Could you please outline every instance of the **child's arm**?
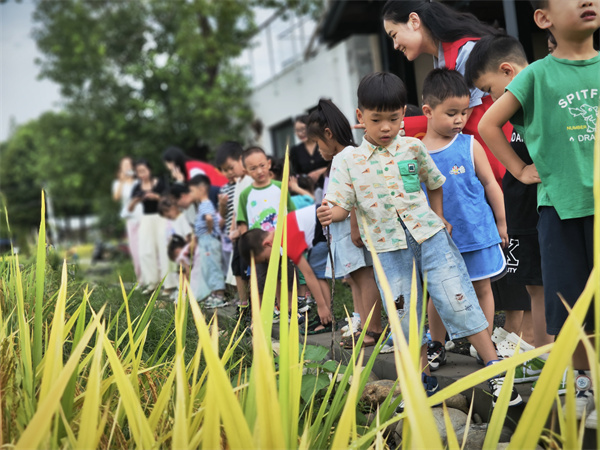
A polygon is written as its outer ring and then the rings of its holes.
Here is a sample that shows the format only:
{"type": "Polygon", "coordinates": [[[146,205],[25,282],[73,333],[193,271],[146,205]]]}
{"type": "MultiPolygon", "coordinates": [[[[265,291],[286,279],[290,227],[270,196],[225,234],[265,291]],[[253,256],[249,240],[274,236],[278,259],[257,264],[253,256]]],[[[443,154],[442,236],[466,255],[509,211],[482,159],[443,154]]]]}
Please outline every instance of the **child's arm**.
{"type": "Polygon", "coordinates": [[[340,222],[344,220],[348,217],[349,212],[340,206],[334,205],[330,208],[327,201],[324,199],[321,206],[317,210],[317,216],[322,226],[327,226],[334,222],[340,222]]]}
{"type": "Polygon", "coordinates": [[[304,277],[308,288],[317,303],[318,314],[321,320],[321,324],[326,325],[332,322],[332,318],[331,314],[330,305],[327,305],[325,299],[322,295],[318,280],[315,275],[313,270],[304,256],[301,256],[300,260],[296,265],[304,277]]]}
{"type": "Polygon", "coordinates": [[[352,242],[356,247],[360,248],[364,247],[364,243],[361,237],[356,214],[356,208],[353,208],[350,214],[351,238],[352,242]]]}
{"type": "Polygon", "coordinates": [[[214,220],[212,214],[205,214],[204,219],[205,219],[209,235],[210,234],[212,234],[214,227],[214,220]]]}
{"type": "Polygon", "coordinates": [[[502,128],[517,111],[521,109],[521,105],[517,99],[510,91],[506,91],[488,110],[481,119],[478,126],[478,131],[492,152],[511,174],[520,181],[525,184],[531,184],[540,183],[541,181],[535,165],[528,165],[524,163],[514,151],[503,132],[502,128]]]}
{"type": "Polygon", "coordinates": [[[484,150],[480,143],[475,139],[473,139],[473,148],[475,172],[477,176],[484,188],[487,200],[491,207],[495,217],[496,223],[502,242],[502,248],[508,246],[508,237],[503,194],[496,180],[484,150]]]}
{"type": "Polygon", "coordinates": [[[434,213],[438,215],[444,224],[447,229],[449,234],[452,235],[452,225],[445,220],[443,213],[443,191],[442,186],[434,190],[427,188],[427,193],[429,200],[430,206],[434,213]]]}
{"type": "Polygon", "coordinates": [[[304,189],[299,186],[297,181],[297,177],[293,176],[290,176],[289,181],[289,190],[294,193],[298,195],[303,195],[311,197],[314,199],[314,195],[310,192],[309,191],[304,189]]]}

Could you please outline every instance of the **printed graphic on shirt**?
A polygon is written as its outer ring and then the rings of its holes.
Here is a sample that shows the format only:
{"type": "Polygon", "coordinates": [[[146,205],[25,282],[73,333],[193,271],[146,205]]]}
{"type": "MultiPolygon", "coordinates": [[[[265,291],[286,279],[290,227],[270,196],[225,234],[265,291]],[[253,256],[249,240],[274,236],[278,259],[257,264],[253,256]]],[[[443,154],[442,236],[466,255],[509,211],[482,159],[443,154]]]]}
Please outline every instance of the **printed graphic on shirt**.
{"type": "Polygon", "coordinates": [[[524,141],[519,133],[513,130],[511,137],[511,143],[524,142],[524,141]]]}
{"type": "Polygon", "coordinates": [[[567,125],[567,131],[574,131],[579,134],[569,136],[569,142],[574,142],[595,141],[595,134],[596,122],[598,114],[598,106],[591,106],[590,103],[595,104],[597,101],[599,89],[583,89],[578,91],[568,94],[558,102],[559,106],[563,109],[567,108],[571,116],[575,119],[572,125],[567,125]]]}
{"type": "Polygon", "coordinates": [[[277,221],[277,211],[273,208],[270,207],[262,211],[257,219],[253,221],[254,225],[253,228],[259,228],[265,231],[271,231],[275,230],[276,225],[277,221]]]}
{"type": "Polygon", "coordinates": [[[450,175],[457,175],[464,174],[466,171],[464,165],[461,165],[460,167],[456,165],[454,165],[450,171],[450,175]]]}

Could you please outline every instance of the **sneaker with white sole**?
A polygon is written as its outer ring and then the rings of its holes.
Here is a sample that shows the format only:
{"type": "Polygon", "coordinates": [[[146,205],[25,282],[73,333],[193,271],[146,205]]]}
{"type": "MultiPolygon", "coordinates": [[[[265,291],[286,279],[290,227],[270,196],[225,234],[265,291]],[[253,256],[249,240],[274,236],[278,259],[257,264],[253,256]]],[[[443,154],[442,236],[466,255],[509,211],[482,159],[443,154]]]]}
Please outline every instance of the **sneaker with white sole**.
{"type": "Polygon", "coordinates": [[[592,429],[597,429],[598,426],[598,422],[597,409],[594,409],[587,417],[585,423],[585,428],[592,429]]]}
{"type": "Polygon", "coordinates": [[[579,420],[583,418],[595,410],[595,405],[593,391],[592,381],[589,375],[589,371],[580,370],[576,370],[575,376],[576,403],[575,405],[576,413],[576,418],[579,420]]]}
{"type": "Polygon", "coordinates": [[[393,353],[395,348],[393,337],[391,333],[390,333],[380,351],[380,353],[393,353]]]}
{"type": "Polygon", "coordinates": [[[513,356],[516,350],[517,344],[520,343],[520,353],[527,351],[533,350],[535,347],[522,340],[517,334],[513,333],[509,333],[504,340],[497,345],[497,354],[505,358],[513,356]]]}
{"type": "MultiPolygon", "coordinates": [[[[489,389],[492,395],[492,405],[494,408],[498,400],[505,378],[504,376],[500,376],[488,380],[489,389]]],[[[524,402],[523,401],[522,398],[513,385],[511,395],[509,403],[509,406],[516,406],[524,402]]]]}
{"type": "Polygon", "coordinates": [[[272,323],[279,323],[280,321],[280,312],[279,310],[275,305],[273,315],[273,319],[272,323]]]}
{"type": "Polygon", "coordinates": [[[530,382],[534,381],[538,379],[545,364],[545,360],[538,358],[533,358],[520,365],[515,368],[515,376],[514,383],[523,383],[530,382]]]}
{"type": "Polygon", "coordinates": [[[310,310],[311,306],[310,305],[307,301],[306,297],[299,296],[298,299],[298,313],[304,313],[310,310]]]}
{"type": "Polygon", "coordinates": [[[446,350],[444,346],[441,342],[433,341],[429,343],[428,342],[427,355],[430,370],[434,371],[438,370],[441,366],[446,364],[446,350]]]}
{"type": "MultiPolygon", "coordinates": [[[[565,370],[563,374],[563,376],[557,392],[559,396],[560,395],[565,395],[566,393],[566,381],[567,371],[565,370]]],[[[535,387],[537,383],[537,380],[533,382],[531,387],[531,391],[534,391],[535,387]]]]}
{"type": "Polygon", "coordinates": [[[224,298],[217,295],[211,295],[205,299],[205,306],[210,309],[212,309],[224,307],[228,305],[228,304],[224,299],[224,298]]]}
{"type": "Polygon", "coordinates": [[[509,333],[503,328],[502,327],[498,327],[496,328],[495,328],[493,333],[491,337],[492,342],[496,345],[500,344],[506,338],[509,333]]]}
{"type": "MultiPolygon", "coordinates": [[[[439,391],[439,385],[436,376],[428,376],[424,373],[422,373],[422,382],[428,398],[432,396],[439,391]]],[[[396,413],[402,413],[404,410],[404,399],[402,399],[400,403],[396,409],[396,413]]],[[[441,405],[441,403],[432,406],[434,407],[441,405]]]]}
{"type": "Polygon", "coordinates": [[[351,318],[350,322],[348,322],[348,318],[345,319],[348,324],[343,326],[341,329],[344,333],[351,331],[350,336],[354,332],[360,329],[361,320],[359,315],[353,315],[351,318]]]}
{"type": "Polygon", "coordinates": [[[483,359],[482,359],[473,345],[471,345],[469,350],[470,354],[470,356],[476,359],[478,364],[481,365],[485,365],[485,363],[483,359]]]}

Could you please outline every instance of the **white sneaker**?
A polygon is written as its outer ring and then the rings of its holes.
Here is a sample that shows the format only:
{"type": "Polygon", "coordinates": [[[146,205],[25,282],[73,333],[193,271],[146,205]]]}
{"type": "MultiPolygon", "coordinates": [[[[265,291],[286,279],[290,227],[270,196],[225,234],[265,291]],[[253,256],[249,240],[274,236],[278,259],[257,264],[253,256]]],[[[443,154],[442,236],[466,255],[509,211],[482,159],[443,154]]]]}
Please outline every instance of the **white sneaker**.
{"type": "Polygon", "coordinates": [[[497,345],[497,354],[505,358],[513,356],[515,352],[518,343],[520,342],[520,353],[534,349],[534,347],[521,339],[517,334],[513,333],[509,333],[504,340],[497,345]]]}
{"type": "Polygon", "coordinates": [[[227,306],[228,303],[221,297],[216,295],[210,295],[205,301],[205,306],[210,309],[213,309],[222,307],[227,306]]]}
{"type": "Polygon", "coordinates": [[[501,327],[496,327],[498,328],[495,328],[491,337],[491,339],[494,343],[495,345],[499,345],[507,336],[509,334],[506,330],[501,327]]]}
{"type": "Polygon", "coordinates": [[[343,326],[340,330],[344,332],[343,336],[346,337],[346,336],[350,336],[356,331],[360,328],[361,321],[359,315],[353,315],[349,323],[347,318],[345,319],[348,323],[349,324],[343,326]],[[350,332],[351,333],[347,334],[346,333],[350,331],[350,332]]]}
{"type": "Polygon", "coordinates": [[[392,334],[390,333],[380,351],[380,353],[393,353],[395,348],[392,334]]]}
{"type": "Polygon", "coordinates": [[[593,392],[592,381],[589,375],[589,371],[576,370],[575,384],[576,394],[576,418],[579,420],[583,418],[595,410],[595,406],[593,392]]]}
{"type": "Polygon", "coordinates": [[[456,344],[452,341],[454,340],[448,340],[447,342],[446,340],[445,347],[446,351],[450,351],[454,349],[456,346],[456,344]]]}
{"type": "Polygon", "coordinates": [[[598,420],[597,411],[596,409],[590,413],[587,418],[585,422],[585,427],[591,429],[597,429],[598,425],[598,420]]]}

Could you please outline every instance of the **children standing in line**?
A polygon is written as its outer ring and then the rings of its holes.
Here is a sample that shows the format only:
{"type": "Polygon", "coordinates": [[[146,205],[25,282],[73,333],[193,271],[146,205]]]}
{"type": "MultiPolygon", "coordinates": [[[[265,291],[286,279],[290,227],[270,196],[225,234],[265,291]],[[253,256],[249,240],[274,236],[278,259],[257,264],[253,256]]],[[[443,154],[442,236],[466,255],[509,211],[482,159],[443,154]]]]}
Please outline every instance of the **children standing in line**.
{"type": "MultiPolygon", "coordinates": [[[[376,344],[382,332],[381,315],[381,302],[374,276],[371,256],[362,243],[359,247],[352,242],[351,230],[354,226],[358,232],[358,226],[355,213],[351,212],[350,217],[341,222],[330,224],[329,230],[332,237],[331,248],[334,261],[334,271],[336,277],[349,275],[353,282],[352,287],[355,311],[359,313],[361,322],[365,324],[369,313],[373,310],[373,314],[363,341],[363,346],[371,346],[376,344]]],[[[350,151],[356,147],[349,122],[341,111],[329,100],[321,99],[316,110],[309,116],[307,131],[309,137],[317,142],[320,153],[325,160],[332,160],[332,167],[339,161],[340,155],[343,151],[350,151]]],[[[351,335],[342,340],[342,346],[352,349],[353,341],[351,335]]],[[[354,328],[354,342],[361,330],[354,328]]],[[[326,192],[329,182],[329,177],[327,177],[324,187],[326,192]]],[[[328,271],[330,275],[332,271],[328,260],[328,271]]]]}
{"type": "MultiPolygon", "coordinates": [[[[550,29],[558,45],[552,54],[532,64],[519,73],[507,87],[507,91],[492,105],[479,124],[480,133],[496,156],[517,179],[525,184],[539,183],[537,201],[539,215],[538,226],[548,334],[558,335],[568,315],[561,298],[573,307],[583,289],[593,268],[593,233],[594,211],[593,184],[594,135],[597,126],[598,102],[600,95],[600,56],[594,48],[593,34],[600,26],[600,12],[597,2],[546,0],[534,2],[534,19],[539,28],[550,29]],[[514,151],[500,129],[509,120],[524,139],[534,164],[526,164],[514,151]]],[[[585,425],[597,427],[597,420],[589,362],[584,346],[580,341],[573,355],[573,366],[576,371],[576,411],[578,418],[590,414],[585,425]]],[[[589,309],[585,327],[588,332],[594,329],[593,310],[589,309]]]]}
{"type": "Polygon", "coordinates": [[[222,268],[222,250],[218,226],[219,222],[219,217],[209,197],[210,181],[206,175],[195,175],[188,183],[190,192],[199,205],[194,230],[197,240],[198,251],[201,256],[201,280],[198,291],[194,293],[199,301],[204,301],[208,308],[222,307],[227,305],[224,299],[225,280],[222,268]]]}
{"type": "MultiPolygon", "coordinates": [[[[339,162],[332,172],[326,197],[318,212],[318,217],[324,227],[344,220],[353,208],[366,220],[372,244],[384,268],[394,297],[409,307],[410,291],[414,260],[417,272],[417,314],[421,315],[422,290],[423,276],[427,273],[428,290],[446,328],[452,338],[467,337],[488,365],[497,362],[497,356],[488,331],[488,323],[479,305],[464,263],[446,228],[451,226],[443,219],[443,192],[441,187],[446,179],[437,169],[422,142],[414,138],[399,137],[407,95],[405,86],[397,76],[387,73],[375,73],[364,77],[359,86],[357,117],[359,122],[365,125],[366,134],[361,145],[341,154],[339,162]],[[429,205],[420,184],[426,184],[429,197],[429,205]]],[[[421,364],[423,368],[422,381],[430,396],[439,389],[437,379],[428,373],[426,337],[422,334],[421,364]]],[[[504,376],[489,380],[494,405],[502,388],[504,376]]],[[[523,401],[513,388],[509,405],[516,405],[523,401]]],[[[408,341],[409,325],[407,320],[401,320],[403,331],[408,341]]],[[[362,238],[366,241],[366,231],[359,222],[362,238]]]]}
{"type": "MultiPolygon", "coordinates": [[[[507,171],[503,179],[503,189],[509,239],[509,255],[507,279],[509,283],[517,283],[525,285],[531,299],[531,315],[533,334],[533,343],[537,348],[554,341],[553,337],[547,334],[546,325],[540,251],[537,228],[538,219],[537,204],[537,184],[523,184],[507,171]]],[[[473,49],[465,71],[466,81],[489,93],[495,101],[503,95],[506,87],[528,64],[525,53],[519,41],[511,36],[498,35],[485,37],[480,40],[473,49]]],[[[515,383],[533,381],[538,378],[548,355],[546,354],[527,362],[517,368],[515,374],[515,383]]],[[[513,129],[511,141],[511,146],[517,155],[527,164],[534,164],[520,134],[513,129]]],[[[563,384],[559,392],[564,393],[567,387],[563,384]]]]}
{"type": "Polygon", "coordinates": [[[227,197],[226,232],[232,243],[233,248],[231,257],[229,270],[235,278],[238,297],[238,306],[243,308],[248,306],[248,277],[246,271],[248,264],[240,258],[238,247],[238,241],[241,234],[238,229],[236,217],[239,206],[239,199],[241,192],[252,184],[252,178],[246,174],[242,160],[243,148],[238,142],[226,142],[217,149],[216,156],[216,164],[231,182],[235,181],[235,189],[226,193],[227,197]]]}
{"type": "MultiPolygon", "coordinates": [[[[504,271],[506,264],[500,243],[505,247],[508,241],[502,190],[495,179],[483,147],[471,135],[461,134],[467,120],[469,105],[469,89],[460,72],[443,68],[431,71],[423,82],[423,111],[428,121],[426,136],[422,140],[437,167],[446,178],[444,186],[443,206],[444,216],[452,224],[452,238],[463,258],[482,310],[488,322],[488,333],[492,336],[494,317],[494,300],[490,280],[504,271]]],[[[444,340],[446,330],[432,302],[428,302],[428,315],[432,342],[428,345],[428,355],[431,371],[446,363],[444,340]]]]}

